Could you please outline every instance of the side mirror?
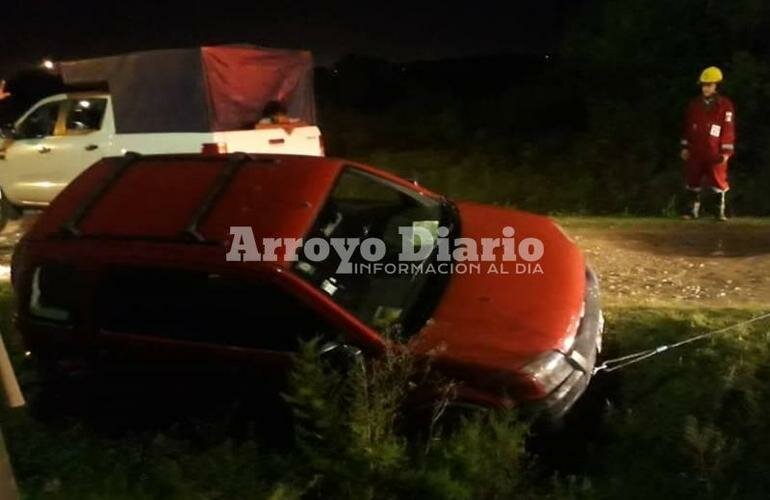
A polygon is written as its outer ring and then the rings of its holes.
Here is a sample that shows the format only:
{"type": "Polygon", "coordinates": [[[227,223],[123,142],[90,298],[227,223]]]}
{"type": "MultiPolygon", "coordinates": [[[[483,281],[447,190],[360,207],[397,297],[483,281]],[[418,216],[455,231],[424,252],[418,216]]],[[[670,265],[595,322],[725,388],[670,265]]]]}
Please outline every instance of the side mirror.
{"type": "Polygon", "coordinates": [[[323,359],[327,359],[333,367],[345,371],[349,370],[352,367],[359,367],[363,370],[364,364],[363,354],[360,348],[351,345],[338,342],[327,342],[321,346],[319,352],[323,359]]]}
{"type": "Polygon", "coordinates": [[[0,137],[5,139],[10,138],[16,138],[17,133],[13,124],[9,123],[10,124],[3,124],[0,128],[0,137]]]}

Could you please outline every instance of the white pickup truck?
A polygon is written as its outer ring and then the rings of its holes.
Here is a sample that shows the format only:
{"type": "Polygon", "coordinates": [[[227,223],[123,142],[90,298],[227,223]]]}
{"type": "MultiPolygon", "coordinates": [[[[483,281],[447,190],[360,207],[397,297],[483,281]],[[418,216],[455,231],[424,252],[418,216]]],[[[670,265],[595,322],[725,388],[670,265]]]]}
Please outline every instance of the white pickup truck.
{"type": "Polygon", "coordinates": [[[107,84],[111,91],[78,92],[47,97],[34,105],[9,128],[3,130],[0,148],[0,228],[26,208],[47,206],[63,188],[88,167],[104,157],[122,155],[128,152],[152,154],[199,153],[206,151],[285,154],[320,156],[324,155],[321,131],[313,123],[315,116],[312,88],[312,57],[306,52],[243,46],[226,46],[144,52],[60,64],[64,83],[78,85],[107,84]],[[286,103],[296,119],[275,124],[259,125],[261,112],[266,102],[286,103]]]}
{"type": "Polygon", "coordinates": [[[47,206],[60,191],[85,169],[103,157],[122,155],[129,151],[145,154],[200,153],[204,144],[211,144],[230,152],[291,154],[323,156],[320,130],[315,126],[289,125],[259,126],[250,130],[197,133],[148,133],[116,134],[110,95],[99,93],[77,93],[57,95],[41,100],[18,120],[11,131],[6,131],[3,145],[0,149],[0,191],[5,212],[19,208],[47,206]]]}

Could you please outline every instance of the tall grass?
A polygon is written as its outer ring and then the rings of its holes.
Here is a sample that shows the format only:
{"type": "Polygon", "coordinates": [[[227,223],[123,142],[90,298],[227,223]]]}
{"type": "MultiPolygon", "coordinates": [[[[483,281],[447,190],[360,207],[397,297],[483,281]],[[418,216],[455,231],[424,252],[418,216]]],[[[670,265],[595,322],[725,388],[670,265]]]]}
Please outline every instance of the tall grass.
{"type": "MultiPolygon", "coordinates": [[[[471,415],[451,432],[405,433],[403,404],[414,393],[415,367],[408,357],[392,353],[365,366],[353,365],[340,372],[310,343],[300,352],[286,397],[293,414],[293,444],[283,448],[267,447],[256,432],[236,439],[226,433],[226,417],[158,430],[133,430],[116,435],[106,434],[73,417],[41,422],[26,412],[0,411],[0,418],[24,498],[83,499],[378,498],[706,498],[767,498],[770,486],[766,472],[770,464],[770,421],[765,417],[770,407],[770,326],[756,324],[662,355],[619,372],[598,375],[560,432],[537,435],[513,413],[471,415]]],[[[670,342],[752,317],[757,311],[623,308],[609,309],[606,358],[670,342]]]]}
{"type": "MultiPolygon", "coordinates": [[[[420,498],[455,499],[538,497],[567,498],[589,491],[584,483],[543,479],[535,473],[534,458],[524,449],[529,427],[513,413],[480,415],[462,419],[452,432],[438,432],[439,425],[420,437],[405,430],[405,402],[415,388],[414,377],[422,377],[409,356],[392,352],[363,366],[358,364],[341,371],[332,367],[311,341],[298,354],[285,399],[292,408],[294,445],[280,449],[264,447],[258,437],[234,440],[221,430],[227,420],[202,422],[161,431],[130,431],[113,437],[75,419],[64,417],[59,422],[39,421],[24,412],[2,412],[2,424],[7,436],[20,486],[26,498],[83,499],[122,499],[347,498],[351,499],[420,498]]],[[[270,428],[251,435],[260,436],[270,428]]]]}

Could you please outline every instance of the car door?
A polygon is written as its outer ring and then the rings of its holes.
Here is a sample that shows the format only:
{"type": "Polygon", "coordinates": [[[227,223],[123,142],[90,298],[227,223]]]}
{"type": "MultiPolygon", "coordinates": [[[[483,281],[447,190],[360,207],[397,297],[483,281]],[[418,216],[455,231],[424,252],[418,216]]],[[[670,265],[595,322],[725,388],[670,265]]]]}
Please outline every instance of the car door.
{"type": "Polygon", "coordinates": [[[46,204],[50,201],[53,173],[56,169],[56,151],[60,146],[63,130],[61,119],[62,106],[65,101],[64,97],[43,100],[17,122],[13,139],[7,141],[0,159],[0,186],[8,199],[17,204],[46,204]]]}
{"type": "Polygon", "coordinates": [[[108,271],[102,279],[96,303],[98,320],[97,347],[110,367],[124,367],[130,371],[149,372],[199,381],[226,378],[232,379],[219,390],[229,390],[246,382],[248,390],[263,392],[279,390],[301,341],[317,337],[329,340],[337,339],[336,329],[291,294],[269,281],[255,281],[205,272],[155,268],[127,268],[108,271]]]}
{"type": "Polygon", "coordinates": [[[59,141],[56,151],[50,155],[55,158],[56,168],[49,173],[50,187],[47,198],[52,199],[84,170],[109,154],[109,146],[112,138],[111,121],[106,119],[109,114],[109,99],[105,96],[97,97],[76,97],[68,98],[63,104],[63,135],[59,141]]]}

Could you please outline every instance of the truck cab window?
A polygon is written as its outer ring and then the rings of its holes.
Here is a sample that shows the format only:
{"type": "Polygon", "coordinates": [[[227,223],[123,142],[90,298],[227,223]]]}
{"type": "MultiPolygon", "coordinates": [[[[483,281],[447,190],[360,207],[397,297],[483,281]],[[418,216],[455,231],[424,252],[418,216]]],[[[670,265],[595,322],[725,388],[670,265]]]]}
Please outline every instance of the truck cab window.
{"type": "Polygon", "coordinates": [[[87,99],[71,99],[68,103],[68,109],[66,117],[66,129],[68,134],[73,134],[86,133],[102,129],[101,128],[107,104],[107,99],[103,98],[91,98],[87,99]]]}
{"type": "Polygon", "coordinates": [[[61,104],[61,100],[42,105],[36,109],[28,116],[24,120],[18,127],[18,138],[23,139],[30,139],[47,137],[54,135],[55,130],[61,104]]]}

